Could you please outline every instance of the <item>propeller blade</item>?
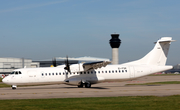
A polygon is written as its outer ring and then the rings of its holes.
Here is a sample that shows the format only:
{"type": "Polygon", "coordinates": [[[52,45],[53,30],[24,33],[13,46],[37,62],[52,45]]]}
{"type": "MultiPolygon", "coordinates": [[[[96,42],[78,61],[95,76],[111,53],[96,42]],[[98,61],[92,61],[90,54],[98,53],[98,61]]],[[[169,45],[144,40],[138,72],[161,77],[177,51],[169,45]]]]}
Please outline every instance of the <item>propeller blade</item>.
{"type": "Polygon", "coordinates": [[[57,65],[56,62],[56,58],[53,58],[52,61],[54,67],[58,66],[57,65]]]}
{"type": "Polygon", "coordinates": [[[64,69],[71,73],[70,69],[70,65],[68,60],[68,56],[66,56],[67,60],[66,58],[65,63],[66,67],[64,69]]]}

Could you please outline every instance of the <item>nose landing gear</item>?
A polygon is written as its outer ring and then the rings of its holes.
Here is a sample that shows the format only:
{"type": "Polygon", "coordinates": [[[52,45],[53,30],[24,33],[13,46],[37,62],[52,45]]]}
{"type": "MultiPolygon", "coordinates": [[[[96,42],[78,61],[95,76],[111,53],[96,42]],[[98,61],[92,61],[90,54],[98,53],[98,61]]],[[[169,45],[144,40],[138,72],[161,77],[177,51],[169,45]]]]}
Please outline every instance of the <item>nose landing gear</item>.
{"type": "Polygon", "coordinates": [[[15,85],[10,86],[13,88],[11,89],[16,89],[18,87],[15,85]]]}

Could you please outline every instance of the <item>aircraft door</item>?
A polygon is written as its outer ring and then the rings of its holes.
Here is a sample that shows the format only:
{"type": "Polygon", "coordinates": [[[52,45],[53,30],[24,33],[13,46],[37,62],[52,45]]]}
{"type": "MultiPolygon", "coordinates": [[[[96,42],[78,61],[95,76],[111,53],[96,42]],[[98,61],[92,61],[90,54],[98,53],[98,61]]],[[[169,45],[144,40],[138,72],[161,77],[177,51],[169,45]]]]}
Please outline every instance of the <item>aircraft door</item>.
{"type": "Polygon", "coordinates": [[[130,73],[130,78],[134,78],[135,76],[135,71],[133,66],[131,66],[129,67],[130,73]]]}

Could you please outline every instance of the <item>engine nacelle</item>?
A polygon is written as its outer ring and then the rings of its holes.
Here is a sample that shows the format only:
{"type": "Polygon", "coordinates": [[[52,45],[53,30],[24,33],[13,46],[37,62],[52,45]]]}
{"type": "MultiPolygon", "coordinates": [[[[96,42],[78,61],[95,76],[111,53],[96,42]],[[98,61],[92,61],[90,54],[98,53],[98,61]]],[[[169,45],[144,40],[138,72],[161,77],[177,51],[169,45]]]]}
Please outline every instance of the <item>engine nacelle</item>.
{"type": "Polygon", "coordinates": [[[65,80],[66,83],[64,84],[73,85],[80,85],[81,83],[81,79],[73,78],[69,78],[65,80]]]}
{"type": "Polygon", "coordinates": [[[81,63],[77,64],[70,65],[70,68],[71,72],[80,72],[85,71],[83,67],[83,64],[81,63]]]}

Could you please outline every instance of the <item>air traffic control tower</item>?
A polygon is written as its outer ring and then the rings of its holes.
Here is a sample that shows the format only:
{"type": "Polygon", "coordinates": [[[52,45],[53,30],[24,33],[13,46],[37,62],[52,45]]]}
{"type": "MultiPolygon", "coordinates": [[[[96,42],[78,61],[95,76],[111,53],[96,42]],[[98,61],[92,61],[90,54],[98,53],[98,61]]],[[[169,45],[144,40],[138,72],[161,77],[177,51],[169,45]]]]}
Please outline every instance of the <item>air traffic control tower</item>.
{"type": "Polygon", "coordinates": [[[119,64],[119,55],[118,57],[119,53],[118,55],[119,51],[118,52],[119,48],[119,47],[121,43],[121,40],[119,38],[119,34],[111,34],[111,38],[112,37],[109,41],[110,45],[112,48],[112,63],[113,65],[118,64],[119,64]]]}

